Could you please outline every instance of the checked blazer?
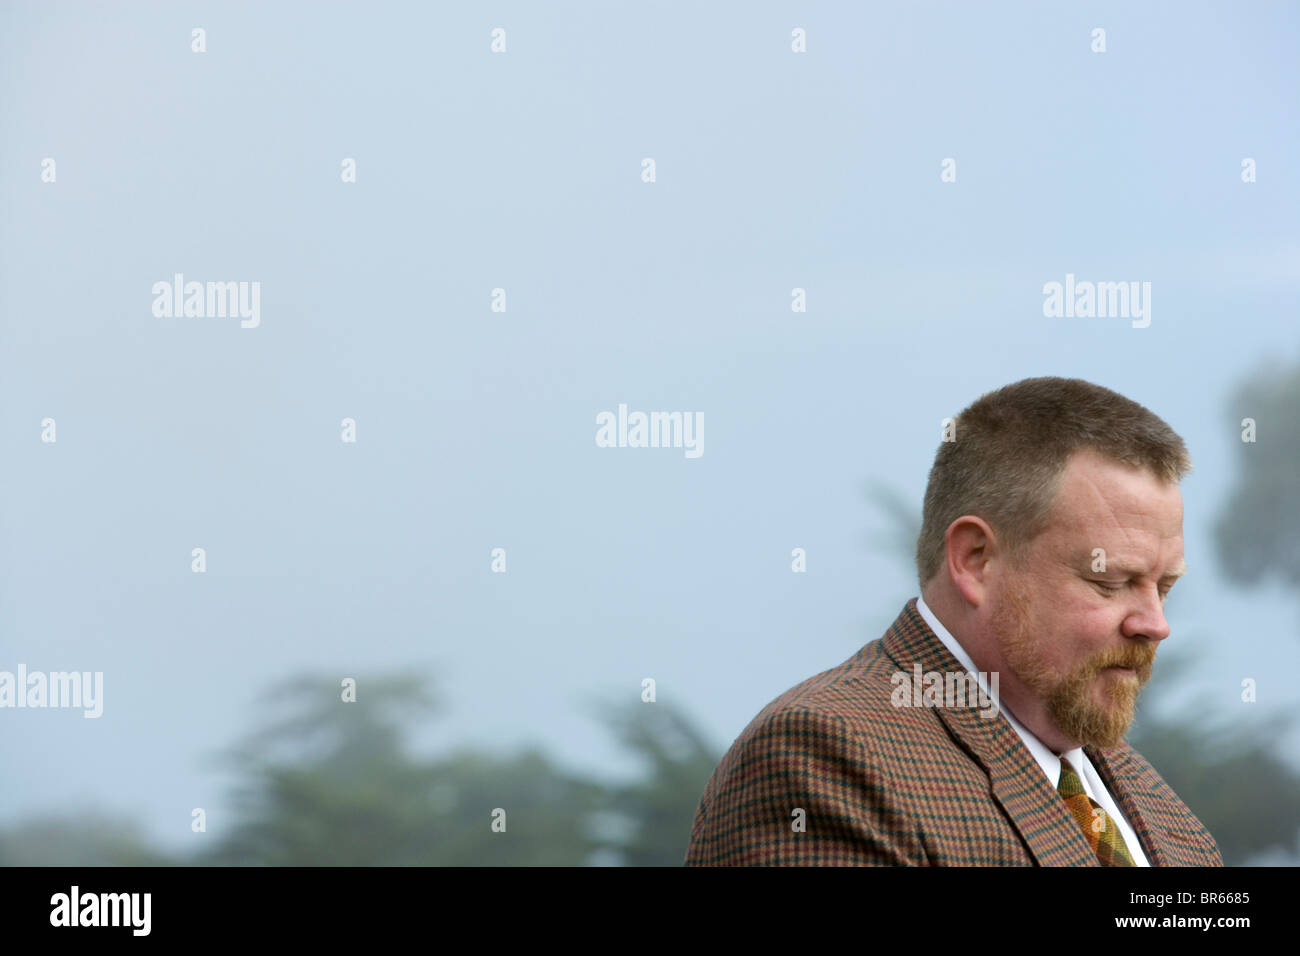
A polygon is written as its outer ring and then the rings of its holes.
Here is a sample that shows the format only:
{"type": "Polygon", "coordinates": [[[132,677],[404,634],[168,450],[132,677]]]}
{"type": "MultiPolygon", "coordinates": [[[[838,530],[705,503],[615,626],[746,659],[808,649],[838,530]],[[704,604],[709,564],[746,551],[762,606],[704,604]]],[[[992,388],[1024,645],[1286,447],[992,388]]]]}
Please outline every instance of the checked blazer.
{"type": "MultiPolygon", "coordinates": [[[[762,709],[727,751],[708,782],[696,812],[685,862],[688,866],[799,865],[1100,866],[1086,838],[1062,798],[1004,716],[982,717],[977,702],[967,707],[893,706],[891,676],[920,664],[922,672],[963,673],[963,669],[921,617],[912,598],[883,637],[867,644],[848,660],[795,686],[762,709]],[[795,832],[796,809],[803,809],[803,832],[795,832]]],[[[1151,866],[1223,866],[1214,838],[1145,759],[1125,743],[1115,749],[1084,749],[1136,834],[1151,866]]]]}

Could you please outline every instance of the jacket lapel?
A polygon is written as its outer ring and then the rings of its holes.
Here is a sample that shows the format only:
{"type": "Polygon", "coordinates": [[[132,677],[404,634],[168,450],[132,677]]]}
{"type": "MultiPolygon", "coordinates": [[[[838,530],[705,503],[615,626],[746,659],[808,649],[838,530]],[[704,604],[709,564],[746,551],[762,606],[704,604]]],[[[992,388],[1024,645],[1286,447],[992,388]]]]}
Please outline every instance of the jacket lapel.
{"type": "MultiPolygon", "coordinates": [[[[1098,859],[1061,798],[1013,728],[1000,711],[992,718],[981,717],[978,703],[962,706],[934,708],[951,735],[971,754],[988,776],[992,793],[1040,866],[1100,866],[1098,859]]],[[[883,639],[885,653],[903,670],[912,673],[914,664],[920,664],[923,673],[965,672],[963,668],[926,624],[918,611],[913,597],[883,639]]],[[[1148,841],[1129,808],[1132,800],[1122,805],[1146,849],[1148,841]]]]}
{"type": "Polygon", "coordinates": [[[1084,747],[1085,752],[1101,777],[1107,789],[1118,804],[1137,837],[1151,867],[1172,865],[1161,845],[1155,838],[1155,831],[1140,809],[1134,794],[1140,793],[1148,798],[1147,802],[1151,805],[1159,798],[1141,786],[1139,777],[1125,751],[1117,749],[1106,750],[1084,747]]]}

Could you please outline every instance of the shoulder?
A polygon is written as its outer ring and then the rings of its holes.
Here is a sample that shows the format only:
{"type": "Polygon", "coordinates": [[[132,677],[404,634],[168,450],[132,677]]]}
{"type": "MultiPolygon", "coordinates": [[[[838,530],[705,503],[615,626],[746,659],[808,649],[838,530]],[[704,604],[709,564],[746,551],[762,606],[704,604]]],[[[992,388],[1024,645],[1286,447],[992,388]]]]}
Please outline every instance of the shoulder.
{"type": "Polygon", "coordinates": [[[695,816],[687,865],[915,865],[928,862],[926,835],[935,825],[925,808],[934,809],[933,793],[961,793],[940,807],[941,812],[961,814],[987,791],[988,781],[949,738],[933,708],[895,707],[891,700],[897,666],[875,640],[842,664],[804,680],[768,703],[747,725],[721,759],[706,787],[695,816]]]}
{"type": "MultiPolygon", "coordinates": [[[[859,784],[892,782],[931,754],[955,746],[932,708],[897,706],[897,666],[884,652],[879,640],[867,644],[847,661],[804,680],[769,702],[741,731],[720,762],[710,782],[710,792],[723,787],[750,787],[761,781],[800,775],[809,786],[842,784],[855,778],[859,784]]],[[[706,803],[715,793],[705,792],[706,803]]]]}

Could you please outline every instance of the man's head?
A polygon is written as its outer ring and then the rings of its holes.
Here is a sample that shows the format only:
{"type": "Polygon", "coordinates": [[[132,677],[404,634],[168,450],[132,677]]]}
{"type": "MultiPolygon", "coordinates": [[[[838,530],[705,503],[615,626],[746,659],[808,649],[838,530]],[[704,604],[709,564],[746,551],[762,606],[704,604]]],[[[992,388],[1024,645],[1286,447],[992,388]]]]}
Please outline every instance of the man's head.
{"type": "Polygon", "coordinates": [[[1170,634],[1162,603],[1174,580],[1183,572],[1182,503],[1177,481],[1192,467],[1184,443],[1163,421],[1143,407],[1111,391],[1077,379],[1043,378],[1024,380],[982,397],[956,417],[954,440],[940,446],[927,488],[917,560],[925,601],[963,643],[981,670],[999,671],[1003,703],[1044,742],[1059,751],[1082,745],[1116,747],[1133,719],[1138,691],[1149,679],[1156,644],[1170,634]]]}

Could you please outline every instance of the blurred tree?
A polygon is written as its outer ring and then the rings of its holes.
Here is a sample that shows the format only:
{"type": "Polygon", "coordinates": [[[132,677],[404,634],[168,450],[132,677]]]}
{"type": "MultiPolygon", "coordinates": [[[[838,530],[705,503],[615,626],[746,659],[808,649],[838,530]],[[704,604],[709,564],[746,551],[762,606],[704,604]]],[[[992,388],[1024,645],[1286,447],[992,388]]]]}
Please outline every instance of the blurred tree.
{"type": "Polygon", "coordinates": [[[602,844],[611,859],[630,866],[681,866],[687,850],[695,812],[710,775],[723,755],[722,749],[712,746],[685,715],[664,702],[649,704],[637,701],[619,705],[597,705],[596,714],[621,744],[641,759],[646,771],[641,779],[629,783],[609,785],[596,823],[603,837],[602,844]]]}
{"type": "MultiPolygon", "coordinates": [[[[1214,835],[1226,866],[1240,866],[1263,854],[1295,856],[1297,828],[1300,823],[1300,778],[1292,767],[1275,755],[1276,743],[1287,726],[1281,717],[1270,726],[1247,731],[1229,728],[1220,723],[1207,726],[1208,715],[1202,709],[1186,710],[1175,719],[1163,721],[1139,714],[1128,736],[1129,743],[1144,756],[1214,835]]],[[[1167,651],[1160,656],[1161,684],[1170,687],[1191,659],[1185,652],[1174,658],[1167,651]]]]}
{"type": "Polygon", "coordinates": [[[435,713],[437,708],[423,681],[413,677],[378,677],[360,681],[356,702],[343,703],[338,679],[301,676],[272,687],[263,702],[288,706],[289,716],[271,721],[223,756],[244,781],[234,795],[235,812],[242,817],[237,827],[203,862],[224,864],[309,865],[366,865],[411,862],[430,853],[431,820],[424,798],[433,781],[428,768],[418,765],[403,752],[399,727],[404,720],[435,713]]]}
{"type": "Polygon", "coordinates": [[[152,849],[133,821],[93,812],[82,814],[48,815],[28,819],[8,829],[0,830],[0,866],[164,866],[176,864],[178,859],[152,849]]]}
{"type": "Polygon", "coordinates": [[[1240,467],[1236,482],[1215,526],[1215,539],[1220,560],[1228,577],[1236,583],[1254,585],[1273,575],[1290,589],[1300,591],[1300,476],[1300,363],[1286,370],[1275,365],[1261,369],[1229,399],[1229,421],[1235,439],[1245,429],[1241,422],[1248,418],[1254,420],[1256,431],[1254,442],[1233,441],[1240,467]]]}
{"type": "Polygon", "coordinates": [[[515,757],[501,758],[465,751],[434,765],[440,788],[436,796],[437,856],[427,862],[455,866],[578,866],[590,863],[602,844],[590,831],[591,817],[605,801],[603,786],[562,771],[537,749],[530,749],[515,757]],[[492,812],[498,808],[506,810],[506,832],[491,832],[492,812]]]}
{"type": "MultiPolygon", "coordinates": [[[[1239,467],[1236,480],[1214,526],[1215,548],[1228,579],[1252,587],[1272,577],[1300,596],[1300,434],[1300,362],[1287,367],[1272,363],[1258,369],[1228,400],[1228,420],[1239,467]],[[1241,440],[1249,425],[1253,422],[1253,441],[1241,440]]],[[[1240,735],[1220,740],[1210,758],[1212,766],[1200,781],[1207,798],[1223,804],[1223,831],[1234,835],[1233,853],[1267,850],[1279,843],[1294,857],[1300,837],[1300,781],[1292,767],[1274,756],[1276,741],[1286,739],[1292,728],[1291,719],[1278,717],[1268,731],[1248,740],[1240,735]],[[1289,828],[1289,840],[1273,840],[1273,834],[1289,828]],[[1229,781],[1241,781],[1236,789],[1229,781]]],[[[1180,743],[1172,730],[1167,742],[1173,750],[1180,743]]]]}
{"type": "Polygon", "coordinates": [[[915,577],[915,551],[921,527],[921,517],[915,506],[883,481],[871,479],[866,486],[866,498],[885,519],[887,529],[875,532],[868,540],[873,549],[907,559],[908,577],[915,577]]]}
{"type": "Polygon", "coordinates": [[[505,759],[464,752],[442,760],[423,760],[405,750],[403,727],[439,711],[424,677],[407,675],[359,679],[356,701],[343,703],[335,678],[299,677],[273,688],[269,696],[292,709],[289,717],[268,723],[226,756],[246,782],[235,794],[240,820],[234,832],[200,862],[228,865],[579,865],[599,844],[583,834],[584,819],[601,800],[601,788],[561,773],[536,751],[505,759]],[[505,832],[492,831],[493,810],[505,809],[505,832]]]}

